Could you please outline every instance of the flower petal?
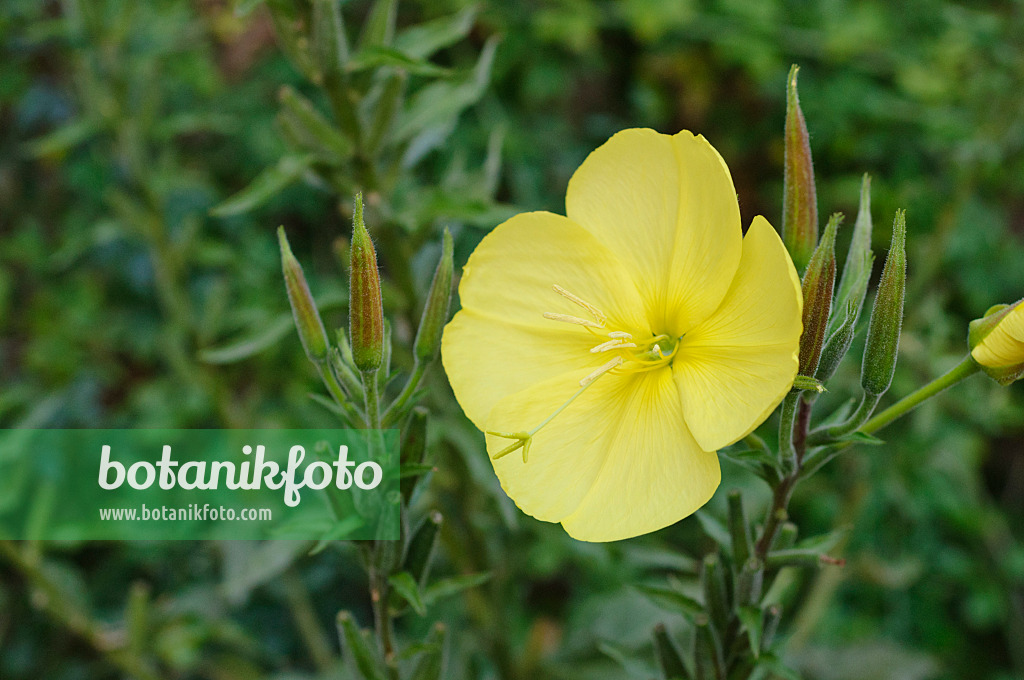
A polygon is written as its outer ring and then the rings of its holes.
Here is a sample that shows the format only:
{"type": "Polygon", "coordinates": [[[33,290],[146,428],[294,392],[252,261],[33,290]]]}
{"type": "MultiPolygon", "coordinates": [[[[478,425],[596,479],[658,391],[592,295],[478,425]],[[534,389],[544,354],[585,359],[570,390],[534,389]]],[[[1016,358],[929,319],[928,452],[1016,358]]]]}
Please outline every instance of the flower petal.
{"type": "Polygon", "coordinates": [[[1018,303],[972,351],[972,355],[977,362],[985,366],[996,368],[1015,365],[1024,362],[1024,303],[1018,303]]]}
{"type": "Polygon", "coordinates": [[[651,330],[680,336],[708,317],[719,305],[729,287],[740,261],[742,232],[735,190],[725,162],[704,138],[684,131],[670,137],[648,129],[631,129],[620,132],[588,156],[569,182],[566,201],[567,216],[591,232],[622,259],[646,304],[647,315],[651,330]]]}
{"type": "Polygon", "coordinates": [[[621,540],[661,529],[693,513],[710,499],[720,482],[721,476],[717,454],[701,450],[689,432],[681,415],[678,395],[670,370],[664,369],[633,376],[620,390],[617,401],[619,405],[613,427],[609,428],[604,443],[604,461],[591,489],[573,513],[561,521],[565,530],[576,539],[595,542],[621,540]]]}
{"type": "Polygon", "coordinates": [[[642,319],[642,305],[627,273],[612,253],[583,229],[566,218],[546,212],[519,214],[497,227],[482,240],[467,263],[459,287],[462,309],[446,327],[442,339],[442,361],[456,396],[469,418],[482,430],[494,403],[547,378],[575,370],[577,381],[600,364],[588,350],[603,339],[586,328],[543,318],[546,311],[592,319],[588,312],[552,290],[556,283],[601,310],[616,327],[632,327],[642,319]]]}
{"type": "Polygon", "coordinates": [[[790,258],[776,232],[763,217],[757,216],[743,241],[742,258],[734,281],[721,305],[709,318],[681,339],[673,369],[687,425],[701,448],[711,451],[733,443],[753,431],[771,412],[790,389],[797,373],[802,301],[800,282],[790,258]]]}
{"type": "MultiPolygon", "coordinates": [[[[518,450],[496,460],[492,458],[511,443],[509,439],[487,434],[487,449],[502,487],[524,512],[544,521],[558,522],[574,511],[591,489],[607,455],[609,442],[620,421],[624,389],[631,380],[615,375],[601,377],[584,391],[567,407],[534,435],[527,462],[523,462],[522,451],[518,450]]],[[[580,389],[578,382],[583,375],[568,373],[535,384],[498,402],[487,420],[487,430],[502,432],[516,431],[536,427],[563,405],[580,389]]]]}
{"type": "MultiPolygon", "coordinates": [[[[629,376],[605,375],[593,384],[535,435],[526,464],[518,450],[492,462],[503,488],[524,512],[545,521],[561,521],[568,533],[579,540],[600,541],[620,540],[662,528],[694,512],[709,499],[721,480],[716,454],[703,452],[689,434],[681,414],[679,398],[669,370],[629,376]]],[[[539,424],[565,402],[577,388],[569,375],[542,383],[498,403],[488,421],[489,429],[510,429],[526,423],[539,424]]],[[[487,435],[488,452],[492,457],[508,445],[508,439],[487,435]]]]}

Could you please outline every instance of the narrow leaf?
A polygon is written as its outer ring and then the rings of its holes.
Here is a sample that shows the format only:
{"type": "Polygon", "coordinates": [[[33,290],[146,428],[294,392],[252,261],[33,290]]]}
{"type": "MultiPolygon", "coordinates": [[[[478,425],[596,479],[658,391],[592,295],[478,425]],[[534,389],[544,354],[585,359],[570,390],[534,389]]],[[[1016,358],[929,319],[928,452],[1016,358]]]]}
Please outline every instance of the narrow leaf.
{"type": "Polygon", "coordinates": [[[299,156],[291,155],[283,157],[276,165],[266,169],[255,178],[251,184],[212,209],[211,214],[218,217],[227,217],[244,213],[264,204],[302,176],[311,166],[315,159],[313,154],[299,156]]]}
{"type": "Polygon", "coordinates": [[[649,585],[636,585],[635,588],[658,606],[670,613],[681,614],[689,618],[699,615],[704,611],[704,607],[696,600],[685,595],[670,587],[649,585]]]}
{"type": "Polygon", "coordinates": [[[426,615],[426,608],[422,599],[419,586],[414,577],[405,571],[394,574],[388,578],[389,582],[396,592],[421,616],[426,615]]]}
{"type": "Polygon", "coordinates": [[[425,588],[422,594],[422,602],[427,606],[439,600],[480,585],[491,579],[491,573],[480,573],[448,578],[436,582],[425,588]]]}
{"type": "Polygon", "coordinates": [[[430,21],[404,30],[395,38],[394,47],[414,59],[424,59],[466,37],[472,28],[479,9],[474,5],[465,8],[454,15],[430,21]]]}
{"type": "Polygon", "coordinates": [[[337,622],[340,640],[344,656],[359,674],[364,680],[386,680],[380,669],[380,663],[349,612],[343,611],[337,615],[337,622]]]}

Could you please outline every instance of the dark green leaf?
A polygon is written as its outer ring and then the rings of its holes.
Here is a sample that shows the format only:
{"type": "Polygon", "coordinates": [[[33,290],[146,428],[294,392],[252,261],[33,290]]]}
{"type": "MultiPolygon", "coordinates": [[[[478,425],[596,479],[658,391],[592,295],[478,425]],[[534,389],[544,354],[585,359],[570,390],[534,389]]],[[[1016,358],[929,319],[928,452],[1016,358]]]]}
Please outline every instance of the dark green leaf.
{"type": "Polygon", "coordinates": [[[426,609],[421,595],[419,586],[414,577],[405,571],[394,574],[388,578],[389,582],[396,592],[421,616],[426,615],[426,609]]]}
{"type": "Polygon", "coordinates": [[[311,154],[297,156],[291,155],[281,158],[277,165],[266,169],[255,178],[252,183],[211,210],[211,214],[218,217],[225,217],[245,213],[265,203],[296,181],[309,169],[315,160],[315,156],[311,154]]]}

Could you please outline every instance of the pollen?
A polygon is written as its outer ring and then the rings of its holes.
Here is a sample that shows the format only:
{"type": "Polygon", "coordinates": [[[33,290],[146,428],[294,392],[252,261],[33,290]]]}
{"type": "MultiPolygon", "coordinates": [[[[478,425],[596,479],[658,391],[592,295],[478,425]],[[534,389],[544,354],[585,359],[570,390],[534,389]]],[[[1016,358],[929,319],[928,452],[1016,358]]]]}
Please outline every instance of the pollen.
{"type": "Polygon", "coordinates": [[[580,387],[587,387],[599,378],[606,373],[619,366],[622,365],[623,361],[622,357],[615,357],[596,369],[579,381],[580,387]]]}
{"type": "Polygon", "coordinates": [[[567,323],[593,328],[603,328],[603,323],[599,323],[570,315],[550,312],[544,312],[543,317],[547,319],[567,323]]]}
{"type": "Polygon", "coordinates": [[[603,326],[607,319],[606,315],[598,308],[560,286],[555,283],[552,287],[555,292],[590,312],[597,321],[603,326]]]}

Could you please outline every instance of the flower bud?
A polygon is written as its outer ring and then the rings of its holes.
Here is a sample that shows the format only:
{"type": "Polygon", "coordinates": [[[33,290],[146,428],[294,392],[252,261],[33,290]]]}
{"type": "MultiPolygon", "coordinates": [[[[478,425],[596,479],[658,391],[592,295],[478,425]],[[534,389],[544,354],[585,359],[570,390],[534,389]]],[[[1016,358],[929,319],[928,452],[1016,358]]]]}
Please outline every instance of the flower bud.
{"type": "Polygon", "coordinates": [[[329,340],[300,265],[290,249],[284,229],[280,226],[278,234],[285,284],[297,331],[308,358],[317,365],[327,361],[329,351],[329,340]]]}
{"type": "Polygon", "coordinates": [[[450,233],[446,227],[443,238],[442,253],[433,277],[414,342],[414,352],[417,360],[425,362],[432,360],[436,355],[440,345],[444,325],[447,321],[451,296],[453,271],[453,243],[450,233]]]}
{"type": "Polygon", "coordinates": [[[838,226],[842,220],[842,214],[836,213],[829,220],[823,238],[814,251],[803,278],[802,289],[804,303],[802,316],[803,328],[800,342],[799,365],[799,374],[809,376],[814,376],[820,359],[830,314],[836,270],[835,243],[838,226]]]}
{"type": "Polygon", "coordinates": [[[362,195],[356,194],[354,210],[354,226],[350,258],[350,298],[349,303],[351,348],[355,366],[362,372],[376,371],[381,365],[383,356],[384,330],[381,290],[375,250],[364,223],[362,195]]]}
{"type": "Polygon", "coordinates": [[[882,273],[871,314],[862,367],[861,384],[866,393],[876,396],[884,394],[889,388],[895,369],[903,315],[906,272],[905,240],[906,236],[905,211],[900,210],[896,213],[891,244],[882,273]]]}
{"type": "Polygon", "coordinates": [[[802,271],[809,261],[816,246],[818,237],[818,221],[814,175],[807,128],[799,103],[797,91],[797,73],[800,67],[793,65],[788,78],[787,89],[787,112],[785,124],[784,195],[782,218],[782,237],[798,271],[802,271]]]}
{"type": "Polygon", "coordinates": [[[1010,305],[999,305],[989,309],[984,317],[971,322],[968,339],[972,357],[981,367],[984,372],[1002,385],[1008,385],[1024,376],[1024,298],[1010,305]]]}
{"type": "MultiPolygon", "coordinates": [[[[853,314],[855,323],[861,311],[870,279],[874,257],[871,248],[873,226],[870,208],[870,176],[865,173],[862,179],[859,207],[847,256],[836,292],[834,309],[842,311],[848,310],[850,303],[854,303],[853,314]]],[[[848,319],[848,315],[834,315],[830,325],[830,336],[848,319]]]]}

